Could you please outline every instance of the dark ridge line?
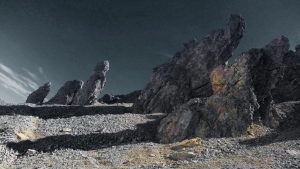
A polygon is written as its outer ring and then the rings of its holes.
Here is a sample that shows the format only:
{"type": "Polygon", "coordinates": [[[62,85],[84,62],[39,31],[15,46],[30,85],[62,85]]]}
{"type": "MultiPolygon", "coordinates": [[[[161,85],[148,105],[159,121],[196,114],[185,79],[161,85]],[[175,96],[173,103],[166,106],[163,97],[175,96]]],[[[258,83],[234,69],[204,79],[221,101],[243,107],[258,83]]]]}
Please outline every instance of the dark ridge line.
{"type": "Polygon", "coordinates": [[[120,106],[41,106],[33,107],[26,105],[11,105],[9,106],[0,106],[0,116],[3,115],[14,115],[35,116],[44,119],[68,118],[75,116],[94,115],[101,114],[99,115],[118,114],[132,113],[132,107],[120,106]]]}

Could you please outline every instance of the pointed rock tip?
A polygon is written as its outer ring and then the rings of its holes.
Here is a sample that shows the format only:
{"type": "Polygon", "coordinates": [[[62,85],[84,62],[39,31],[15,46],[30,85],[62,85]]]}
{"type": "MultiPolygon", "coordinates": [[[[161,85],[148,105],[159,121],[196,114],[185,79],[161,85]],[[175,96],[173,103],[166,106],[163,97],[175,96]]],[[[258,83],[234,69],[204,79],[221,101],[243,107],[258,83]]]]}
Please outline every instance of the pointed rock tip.
{"type": "Polygon", "coordinates": [[[107,72],[109,69],[109,61],[107,60],[103,60],[105,61],[99,61],[96,66],[94,70],[96,72],[104,72],[102,71],[107,72]]]}
{"type": "Polygon", "coordinates": [[[243,36],[245,28],[245,23],[244,18],[237,14],[231,14],[228,21],[227,26],[225,30],[225,34],[232,42],[234,47],[238,47],[237,46],[239,43],[239,41],[243,36]]]}
{"type": "Polygon", "coordinates": [[[280,51],[286,53],[287,53],[290,47],[289,40],[288,38],[282,35],[274,39],[268,44],[265,46],[265,50],[268,51],[273,50],[280,51]]]}
{"type": "Polygon", "coordinates": [[[230,31],[233,32],[231,31],[235,32],[239,30],[240,31],[244,31],[245,27],[245,21],[243,17],[241,15],[237,14],[231,14],[230,16],[227,24],[230,31]]]}
{"type": "Polygon", "coordinates": [[[50,87],[51,86],[51,82],[48,82],[43,85],[45,86],[49,86],[50,87]]]}

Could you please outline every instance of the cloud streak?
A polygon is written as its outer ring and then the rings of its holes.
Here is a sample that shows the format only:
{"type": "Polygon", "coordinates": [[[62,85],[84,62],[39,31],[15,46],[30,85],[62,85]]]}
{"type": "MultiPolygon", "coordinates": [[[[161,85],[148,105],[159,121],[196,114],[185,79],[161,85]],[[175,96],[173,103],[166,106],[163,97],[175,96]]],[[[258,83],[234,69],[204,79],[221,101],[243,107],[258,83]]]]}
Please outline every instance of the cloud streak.
{"type": "Polygon", "coordinates": [[[34,90],[38,88],[38,84],[35,82],[38,81],[38,76],[31,72],[26,69],[22,69],[28,74],[29,77],[27,77],[17,73],[7,66],[4,66],[6,65],[0,63],[0,85],[9,90],[15,93],[20,96],[20,97],[25,98],[34,90]]]}

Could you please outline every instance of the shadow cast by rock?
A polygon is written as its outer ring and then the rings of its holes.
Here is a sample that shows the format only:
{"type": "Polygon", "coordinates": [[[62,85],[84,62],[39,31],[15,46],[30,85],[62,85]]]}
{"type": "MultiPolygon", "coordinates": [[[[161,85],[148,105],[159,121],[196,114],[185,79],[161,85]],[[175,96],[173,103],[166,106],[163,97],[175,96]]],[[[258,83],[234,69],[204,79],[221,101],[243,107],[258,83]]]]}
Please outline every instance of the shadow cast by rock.
{"type": "Polygon", "coordinates": [[[66,118],[72,117],[75,116],[94,115],[99,114],[118,114],[131,113],[132,111],[132,107],[120,106],[60,106],[56,105],[50,106],[39,106],[33,107],[26,105],[13,105],[9,106],[0,106],[0,115],[14,115],[35,116],[44,119],[66,118]]]}
{"type": "Polygon", "coordinates": [[[291,128],[283,130],[278,132],[274,132],[260,137],[244,140],[240,141],[239,143],[244,145],[251,146],[262,146],[278,142],[282,142],[290,140],[299,140],[300,138],[300,125],[299,127],[291,128]]]}
{"type": "Polygon", "coordinates": [[[90,150],[94,150],[112,146],[124,144],[144,142],[155,141],[156,127],[160,120],[155,120],[147,123],[138,124],[135,130],[126,130],[115,133],[95,133],[84,135],[67,135],[51,136],[39,139],[35,141],[27,141],[29,140],[18,142],[11,142],[7,143],[7,147],[12,149],[18,151],[21,155],[27,152],[28,149],[33,149],[40,152],[51,152],[55,150],[64,149],[71,149],[90,150]]]}

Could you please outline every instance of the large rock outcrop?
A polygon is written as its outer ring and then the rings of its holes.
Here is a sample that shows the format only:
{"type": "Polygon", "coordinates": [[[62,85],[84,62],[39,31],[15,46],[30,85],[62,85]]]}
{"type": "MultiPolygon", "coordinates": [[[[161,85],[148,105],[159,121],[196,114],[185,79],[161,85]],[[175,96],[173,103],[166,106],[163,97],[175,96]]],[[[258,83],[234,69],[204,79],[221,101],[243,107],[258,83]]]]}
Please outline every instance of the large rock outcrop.
{"type": "Polygon", "coordinates": [[[76,95],[79,91],[81,88],[83,84],[83,81],[77,80],[71,80],[73,81],[68,81],[64,83],[64,84],[58,91],[54,97],[49,100],[46,104],[57,104],[68,105],[72,104],[73,101],[76,95]]]}
{"type": "Polygon", "coordinates": [[[284,59],[288,53],[289,43],[287,38],[281,36],[271,42],[262,49],[252,49],[240,56],[232,66],[220,66],[211,71],[210,78],[212,89],[214,93],[212,96],[193,99],[184,104],[180,105],[171,113],[167,117],[162,120],[158,129],[158,137],[159,141],[164,143],[178,141],[188,137],[196,136],[201,137],[215,137],[238,136],[244,133],[250,124],[255,121],[264,123],[266,125],[273,126],[277,115],[271,110],[272,102],[272,89],[276,88],[276,84],[281,80],[283,69],[282,64],[284,59]]]}
{"type": "Polygon", "coordinates": [[[226,28],[214,31],[201,41],[193,40],[184,45],[184,49],[174,55],[175,56],[166,63],[154,68],[151,81],[142,92],[134,106],[134,111],[142,113],[161,112],[165,112],[170,113],[176,105],[182,104],[194,97],[207,97],[211,95],[212,91],[210,83],[210,72],[219,65],[223,65],[230,57],[234,49],[238,46],[239,42],[243,35],[245,24],[244,19],[237,15],[231,15],[226,28]]]}
{"type": "Polygon", "coordinates": [[[81,89],[77,94],[72,104],[75,105],[88,105],[92,104],[96,101],[99,94],[100,94],[104,87],[106,82],[106,73],[108,72],[109,68],[109,62],[107,61],[100,61],[102,62],[98,62],[94,70],[94,72],[84,84],[81,89]]]}
{"type": "Polygon", "coordinates": [[[49,82],[40,87],[36,90],[31,93],[27,98],[26,103],[41,104],[43,104],[43,102],[45,98],[48,94],[50,90],[51,83],[49,82]]]}

